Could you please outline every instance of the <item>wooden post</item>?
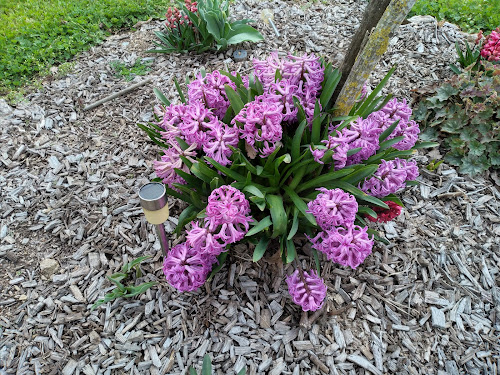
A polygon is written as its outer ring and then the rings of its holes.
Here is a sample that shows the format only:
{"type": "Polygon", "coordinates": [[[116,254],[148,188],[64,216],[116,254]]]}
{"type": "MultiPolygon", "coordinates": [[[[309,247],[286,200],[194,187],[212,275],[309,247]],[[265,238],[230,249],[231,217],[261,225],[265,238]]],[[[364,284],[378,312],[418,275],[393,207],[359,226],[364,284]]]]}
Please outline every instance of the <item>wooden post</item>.
{"type": "Polygon", "coordinates": [[[374,30],[371,32],[365,45],[357,56],[353,66],[345,82],[335,103],[335,116],[342,116],[347,115],[354,105],[357,96],[360,92],[364,83],[367,81],[371,72],[376,66],[387,49],[390,35],[394,33],[414,5],[417,0],[391,0],[374,30]]]}
{"type": "Polygon", "coordinates": [[[360,25],[352,39],[348,49],[340,67],[339,70],[342,75],[333,96],[333,102],[336,101],[340,93],[341,89],[344,85],[349,75],[359,53],[366,43],[368,37],[373,29],[378,23],[391,0],[371,0],[365,9],[360,25]]]}

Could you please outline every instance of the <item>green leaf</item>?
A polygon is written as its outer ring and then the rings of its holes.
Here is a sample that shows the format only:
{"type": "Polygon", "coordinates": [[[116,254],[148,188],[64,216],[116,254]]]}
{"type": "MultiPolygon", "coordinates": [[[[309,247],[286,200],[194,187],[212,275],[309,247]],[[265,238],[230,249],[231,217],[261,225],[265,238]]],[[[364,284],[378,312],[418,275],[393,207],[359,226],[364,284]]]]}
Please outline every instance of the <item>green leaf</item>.
{"type": "Polygon", "coordinates": [[[236,44],[247,41],[250,42],[258,42],[264,40],[263,36],[255,29],[251,26],[242,24],[243,25],[239,25],[233,26],[233,30],[227,35],[227,44],[229,45],[236,44]]]}
{"type": "Polygon", "coordinates": [[[392,194],[389,195],[383,198],[384,201],[391,201],[397,204],[402,207],[405,207],[402,201],[396,195],[392,194]]]}
{"type": "Polygon", "coordinates": [[[317,188],[322,187],[324,183],[330,182],[345,176],[352,173],[352,169],[348,168],[344,168],[337,171],[331,172],[324,174],[305,183],[301,185],[296,189],[296,193],[312,188],[317,188]]]}
{"type": "Polygon", "coordinates": [[[397,143],[403,140],[404,140],[404,136],[399,136],[388,140],[386,140],[380,144],[379,149],[377,152],[380,152],[390,148],[397,143]]]}
{"type": "Polygon", "coordinates": [[[230,169],[223,166],[217,162],[213,159],[205,156],[205,160],[209,161],[212,166],[227,176],[231,178],[235,181],[242,182],[246,181],[246,177],[230,169]]]}
{"type": "Polygon", "coordinates": [[[189,371],[189,375],[197,375],[197,373],[195,369],[191,366],[190,365],[189,371]]]}
{"type": "Polygon", "coordinates": [[[299,210],[297,206],[294,207],[294,212],[291,229],[290,230],[287,237],[287,240],[289,240],[293,238],[297,232],[299,223],[298,216],[299,210]]]}
{"type": "Polygon", "coordinates": [[[271,215],[273,226],[273,231],[272,238],[276,238],[276,237],[285,233],[287,225],[287,216],[285,211],[282,197],[277,195],[268,194],[266,197],[271,215]]]}
{"type": "Polygon", "coordinates": [[[175,76],[174,77],[174,83],[179,95],[180,100],[182,103],[186,103],[186,100],[179,84],[175,76]]]}
{"type": "Polygon", "coordinates": [[[292,262],[295,259],[297,255],[295,246],[293,242],[293,239],[290,239],[286,241],[286,246],[287,250],[286,261],[287,264],[292,262]]]}
{"type": "MultiPolygon", "coordinates": [[[[341,78],[341,73],[336,69],[328,75],[326,80],[324,83],[322,91],[320,97],[320,104],[324,111],[329,109],[327,106],[341,78]]],[[[326,72],[325,75],[326,78],[326,72]]]]}
{"type": "Polygon", "coordinates": [[[292,151],[292,160],[294,161],[298,159],[300,155],[300,147],[301,141],[305,127],[307,123],[305,119],[299,124],[299,125],[294,135],[292,142],[291,153],[292,151]]]}
{"type": "Polygon", "coordinates": [[[472,156],[481,156],[485,152],[486,148],[487,147],[478,141],[475,140],[468,143],[469,147],[471,157],[472,156]]]}
{"type": "Polygon", "coordinates": [[[379,166],[377,165],[369,165],[359,168],[357,168],[354,172],[342,178],[341,177],[341,181],[344,181],[350,184],[356,185],[357,184],[373,174],[377,170],[379,166]]]}
{"type": "Polygon", "coordinates": [[[122,268],[122,272],[124,273],[127,273],[132,269],[141,263],[145,260],[150,258],[150,256],[144,256],[137,258],[130,262],[125,264],[122,268]]]}
{"type": "Polygon", "coordinates": [[[311,143],[315,144],[319,143],[320,139],[321,123],[321,117],[320,115],[321,113],[319,101],[315,101],[314,117],[312,123],[311,143]]]}
{"type": "Polygon", "coordinates": [[[356,111],[356,113],[351,114],[354,115],[358,115],[364,118],[366,117],[367,113],[367,109],[376,99],[376,97],[382,89],[387,83],[389,79],[394,72],[397,67],[395,64],[389,71],[368,97],[363,101],[361,106],[356,111]]]}
{"type": "Polygon", "coordinates": [[[264,193],[258,188],[254,185],[248,185],[244,187],[243,190],[244,191],[248,192],[260,198],[265,198],[265,193],[264,193]]]}
{"type": "Polygon", "coordinates": [[[270,217],[271,216],[267,216],[261,220],[252,228],[246,233],[245,237],[249,237],[254,235],[258,233],[267,228],[273,223],[270,217]]]}
{"type": "Polygon", "coordinates": [[[442,132],[453,133],[458,133],[463,127],[463,126],[467,124],[466,120],[462,118],[453,117],[448,119],[442,124],[441,129],[442,132]]]}
{"type": "Polygon", "coordinates": [[[290,187],[286,186],[283,186],[283,188],[294,204],[297,208],[311,224],[316,225],[317,225],[316,221],[313,215],[309,213],[306,213],[307,208],[307,204],[303,201],[303,199],[298,196],[295,191],[293,191],[290,187]]]}
{"type": "Polygon", "coordinates": [[[154,93],[158,100],[164,105],[169,106],[170,104],[170,102],[166,97],[159,89],[155,88],[153,88],[154,93]]]}
{"type": "Polygon", "coordinates": [[[135,296],[143,293],[148,289],[156,284],[156,282],[146,282],[148,283],[144,283],[137,286],[131,286],[127,287],[128,293],[122,296],[126,298],[135,296]]]}
{"type": "Polygon", "coordinates": [[[228,85],[225,85],[224,88],[225,88],[225,92],[231,104],[231,106],[235,114],[238,114],[244,106],[244,104],[240,97],[235,91],[235,90],[228,85]]]}
{"type": "Polygon", "coordinates": [[[212,375],[212,368],[210,356],[207,353],[204,357],[203,361],[202,370],[202,375],[212,375]]]}
{"type": "Polygon", "coordinates": [[[451,85],[451,84],[446,83],[439,87],[438,89],[435,96],[438,100],[443,102],[444,101],[448,100],[450,97],[455,95],[459,93],[459,90],[451,85]]]}
{"type": "Polygon", "coordinates": [[[376,212],[372,209],[366,206],[359,206],[358,209],[358,214],[366,214],[374,218],[377,218],[377,216],[376,212]]]}
{"type": "Polygon", "coordinates": [[[175,231],[179,236],[181,231],[188,223],[195,219],[199,212],[197,208],[192,205],[186,207],[179,216],[178,219],[178,223],[176,227],[175,231]]]}
{"type": "Polygon", "coordinates": [[[319,257],[316,249],[312,248],[311,251],[313,255],[315,262],[317,272],[318,276],[321,276],[321,270],[319,257]]]}
{"type": "Polygon", "coordinates": [[[413,148],[414,149],[431,148],[432,148],[440,146],[439,145],[439,143],[435,142],[417,142],[413,148]]]}
{"type": "Polygon", "coordinates": [[[473,175],[484,172],[489,169],[491,165],[486,155],[477,156],[467,155],[462,160],[462,164],[460,168],[460,172],[466,174],[473,175]]]}
{"type": "Polygon", "coordinates": [[[236,374],[239,375],[246,375],[246,370],[247,369],[243,368],[236,374]]]}
{"type": "Polygon", "coordinates": [[[265,252],[270,241],[270,239],[264,236],[263,236],[255,248],[253,254],[253,262],[258,262],[263,256],[265,252]]]}
{"type": "Polygon", "coordinates": [[[400,121],[401,120],[397,120],[383,132],[382,133],[379,137],[379,143],[381,143],[386,140],[388,136],[390,136],[399,123],[400,121]]]}

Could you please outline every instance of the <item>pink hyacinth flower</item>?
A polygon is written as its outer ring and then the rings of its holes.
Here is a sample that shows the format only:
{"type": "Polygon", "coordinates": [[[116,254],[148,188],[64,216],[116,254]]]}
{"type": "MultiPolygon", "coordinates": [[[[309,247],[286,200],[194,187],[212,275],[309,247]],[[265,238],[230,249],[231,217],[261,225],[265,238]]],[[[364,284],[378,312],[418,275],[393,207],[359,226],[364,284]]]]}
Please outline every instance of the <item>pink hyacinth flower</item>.
{"type": "Polygon", "coordinates": [[[364,182],[359,188],[370,195],[381,198],[398,191],[404,187],[406,181],[413,180],[418,176],[418,168],[415,162],[397,158],[396,159],[389,161],[382,160],[377,170],[372,177],[364,182]]]}
{"type": "Polygon", "coordinates": [[[163,271],[167,281],[170,285],[182,292],[190,291],[194,291],[204,284],[208,274],[211,270],[212,264],[216,262],[216,258],[201,254],[198,248],[192,247],[187,243],[183,243],[175,246],[170,250],[163,264],[163,271]]]}
{"type": "Polygon", "coordinates": [[[321,232],[315,237],[311,239],[312,247],[326,255],[329,260],[344,266],[349,266],[354,269],[361,264],[372,251],[374,237],[370,238],[367,233],[368,227],[363,228],[357,225],[352,225],[345,227],[334,227],[330,230],[321,232]]]}
{"type": "Polygon", "coordinates": [[[321,308],[323,305],[327,290],[326,286],[323,281],[314,270],[310,270],[309,272],[297,269],[291,275],[286,278],[286,280],[293,302],[301,306],[304,311],[315,311],[321,308]]]}
{"type": "Polygon", "coordinates": [[[308,209],[306,212],[313,214],[319,226],[324,230],[328,230],[335,226],[343,225],[348,226],[353,225],[358,208],[358,206],[355,197],[347,193],[340,189],[334,189],[328,190],[324,188],[319,188],[320,194],[312,201],[308,203],[308,209]]]}
{"type": "Polygon", "coordinates": [[[189,169],[183,162],[180,156],[184,156],[194,163],[193,157],[196,157],[196,150],[195,152],[196,145],[189,146],[186,150],[182,150],[177,143],[172,143],[172,147],[164,151],[164,154],[159,161],[153,161],[153,166],[158,177],[162,178],[162,182],[166,184],[171,188],[176,189],[173,185],[173,183],[178,183],[185,184],[184,180],[175,172],[175,169],[180,169],[187,173],[190,173],[189,169]]]}
{"type": "Polygon", "coordinates": [[[206,216],[205,220],[206,228],[214,235],[216,239],[226,244],[234,243],[242,239],[249,229],[249,223],[254,220],[249,216],[250,210],[250,206],[249,202],[239,190],[229,185],[225,185],[213,190],[208,199],[208,203],[206,209],[206,216]]]}

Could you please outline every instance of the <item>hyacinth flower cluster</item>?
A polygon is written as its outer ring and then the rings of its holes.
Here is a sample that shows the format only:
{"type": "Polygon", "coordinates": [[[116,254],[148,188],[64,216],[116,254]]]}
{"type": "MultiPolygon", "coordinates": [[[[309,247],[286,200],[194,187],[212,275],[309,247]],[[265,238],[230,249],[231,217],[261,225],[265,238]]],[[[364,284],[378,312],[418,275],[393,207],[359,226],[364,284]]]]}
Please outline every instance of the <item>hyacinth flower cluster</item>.
{"type": "Polygon", "coordinates": [[[489,61],[493,62],[500,61],[500,27],[490,32],[489,36],[486,36],[481,49],[480,53],[483,58],[489,61]]]}
{"type": "MultiPolygon", "coordinates": [[[[186,23],[188,25],[192,25],[192,23],[187,15],[183,15],[179,9],[175,7],[169,7],[165,15],[166,19],[165,24],[169,29],[174,29],[179,28],[186,23]]],[[[190,0],[185,0],[185,5],[188,10],[193,13],[197,12],[197,2],[190,0]]]]}
{"type": "Polygon", "coordinates": [[[169,194],[188,203],[179,218],[176,234],[185,234],[182,243],[173,247],[164,263],[165,277],[171,285],[181,291],[193,291],[201,286],[211,272],[222,267],[228,252],[234,244],[249,244],[255,263],[267,255],[279,255],[285,264],[294,266],[286,278],[291,299],[306,311],[316,311],[325,305],[328,281],[321,278],[321,261],[335,262],[340,267],[358,268],[372,252],[376,241],[384,241],[375,224],[394,219],[401,211],[402,204],[395,194],[414,182],[418,175],[417,164],[410,159],[416,148],[435,146],[418,142],[419,126],[411,119],[412,111],[406,101],[377,96],[383,86],[378,86],[369,93],[365,88],[348,116],[335,117],[332,97],[340,77],[339,72],[313,55],[280,57],[276,52],[266,59],[253,61],[254,71],[248,77],[226,72],[201,73],[187,85],[187,95],[176,85],[182,102],[171,104],[163,95],[158,96],[163,105],[154,109],[158,121],[143,128],[153,140],[164,149],[163,154],[153,165],[159,179],[165,183],[169,194]],[[316,269],[302,269],[304,252],[296,246],[295,237],[304,235],[310,240],[316,269]]]}
{"type": "Polygon", "coordinates": [[[217,261],[217,256],[226,251],[228,245],[238,242],[248,232],[249,224],[253,219],[249,216],[250,210],[249,202],[240,191],[230,186],[222,186],[213,191],[209,197],[206,209],[206,216],[202,222],[191,222],[192,229],[187,232],[186,241],[173,247],[163,261],[163,269],[166,279],[170,285],[183,292],[196,290],[204,284],[213,266],[217,261]]]}

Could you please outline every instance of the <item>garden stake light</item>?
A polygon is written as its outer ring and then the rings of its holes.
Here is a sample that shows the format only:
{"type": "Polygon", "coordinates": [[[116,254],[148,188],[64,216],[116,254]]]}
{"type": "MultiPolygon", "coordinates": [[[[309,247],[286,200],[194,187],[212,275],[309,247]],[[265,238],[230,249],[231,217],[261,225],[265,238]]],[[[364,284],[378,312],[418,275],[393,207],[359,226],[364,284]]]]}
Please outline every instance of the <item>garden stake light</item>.
{"type": "Polygon", "coordinates": [[[169,218],[169,211],[165,186],[161,183],[148,183],[141,187],[139,191],[140,202],[144,212],[147,221],[155,226],[156,230],[164,256],[167,256],[168,250],[169,250],[168,241],[164,225],[163,223],[169,218]]]}
{"type": "Polygon", "coordinates": [[[280,34],[278,30],[273,21],[273,12],[269,9],[264,9],[261,14],[261,18],[266,24],[269,23],[273,29],[277,37],[280,37],[280,34]]]}

